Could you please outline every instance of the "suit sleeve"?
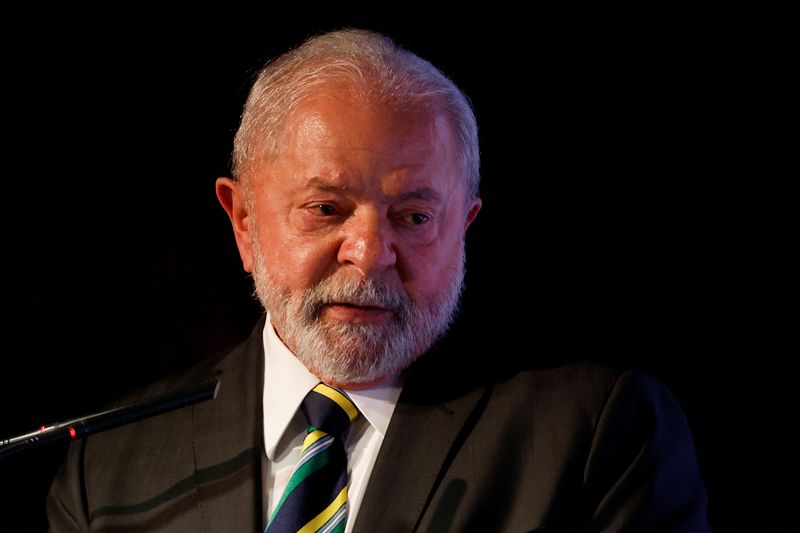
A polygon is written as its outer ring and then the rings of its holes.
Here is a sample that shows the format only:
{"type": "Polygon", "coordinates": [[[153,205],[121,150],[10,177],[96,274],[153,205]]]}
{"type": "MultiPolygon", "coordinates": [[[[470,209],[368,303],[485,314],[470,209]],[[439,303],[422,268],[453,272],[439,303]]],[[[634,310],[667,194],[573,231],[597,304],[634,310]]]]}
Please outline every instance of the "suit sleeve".
{"type": "Polygon", "coordinates": [[[642,374],[629,372],[621,375],[615,384],[598,419],[584,475],[591,530],[602,532],[672,531],[689,532],[711,531],[706,518],[707,494],[699,472],[689,426],[676,399],[660,381],[642,374]]]}
{"type": "Polygon", "coordinates": [[[66,458],[55,478],[50,488],[47,499],[46,508],[50,533],[80,533],[89,531],[82,479],[82,459],[85,440],[79,440],[71,445],[66,458]]]}

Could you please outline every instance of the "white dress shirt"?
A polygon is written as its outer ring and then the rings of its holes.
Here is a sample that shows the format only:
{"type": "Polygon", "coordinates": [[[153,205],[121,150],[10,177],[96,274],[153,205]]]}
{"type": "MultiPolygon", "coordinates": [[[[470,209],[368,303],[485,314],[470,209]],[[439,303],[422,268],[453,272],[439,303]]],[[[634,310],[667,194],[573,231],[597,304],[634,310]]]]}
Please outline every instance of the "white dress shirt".
{"type": "MultiPolygon", "coordinates": [[[[268,520],[281,497],[299,457],[307,426],[304,415],[300,409],[303,398],[320,380],[308,371],[305,367],[282,342],[275,332],[268,314],[263,333],[265,360],[265,379],[263,395],[264,439],[268,465],[266,495],[268,520]]],[[[346,441],[347,466],[350,485],[348,492],[348,517],[345,533],[351,532],[374,464],[402,388],[402,381],[398,377],[371,388],[346,392],[361,413],[349,430],[346,441]]]]}

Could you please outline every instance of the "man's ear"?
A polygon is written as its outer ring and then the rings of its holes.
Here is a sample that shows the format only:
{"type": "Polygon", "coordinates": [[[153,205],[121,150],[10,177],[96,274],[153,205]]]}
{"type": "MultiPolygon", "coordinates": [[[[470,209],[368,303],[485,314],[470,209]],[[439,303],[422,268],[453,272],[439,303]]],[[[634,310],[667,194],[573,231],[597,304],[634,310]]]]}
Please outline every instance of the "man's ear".
{"type": "Polygon", "coordinates": [[[253,263],[252,240],[254,236],[250,229],[250,218],[246,207],[244,187],[240,182],[226,177],[221,177],[216,180],[216,193],[220,203],[228,215],[232,225],[236,242],[245,272],[252,272],[253,263]]]}
{"type": "Polygon", "coordinates": [[[466,218],[464,229],[465,231],[469,226],[475,219],[482,206],[482,200],[477,196],[472,202],[466,218]]]}

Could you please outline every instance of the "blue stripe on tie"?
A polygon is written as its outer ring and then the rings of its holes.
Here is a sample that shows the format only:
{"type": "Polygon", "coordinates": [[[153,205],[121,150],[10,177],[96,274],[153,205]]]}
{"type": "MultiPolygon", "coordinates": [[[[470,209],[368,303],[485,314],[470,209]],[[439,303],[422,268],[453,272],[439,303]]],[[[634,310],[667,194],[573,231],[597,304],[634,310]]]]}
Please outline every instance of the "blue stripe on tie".
{"type": "Polygon", "coordinates": [[[316,442],[305,451],[294,470],[298,470],[301,466],[314,457],[326,451],[330,447],[333,442],[333,438],[328,436],[323,438],[316,442]]]}
{"type": "Polygon", "coordinates": [[[318,439],[306,449],[301,451],[301,456],[311,452],[321,445],[328,444],[332,441],[333,437],[332,435],[324,435],[318,439]]]}
{"type": "Polygon", "coordinates": [[[317,533],[328,533],[334,529],[335,529],[337,525],[345,519],[347,515],[348,505],[347,501],[340,508],[334,516],[329,519],[323,527],[318,530],[317,533]]]}
{"type": "MultiPolygon", "coordinates": [[[[343,456],[332,460],[341,466],[342,470],[335,468],[322,468],[312,473],[307,477],[292,491],[288,494],[282,506],[274,513],[266,532],[295,532],[304,526],[330,504],[347,484],[345,465],[342,461],[343,456]]],[[[338,452],[335,447],[331,451],[338,455],[344,452],[338,452]]]]}

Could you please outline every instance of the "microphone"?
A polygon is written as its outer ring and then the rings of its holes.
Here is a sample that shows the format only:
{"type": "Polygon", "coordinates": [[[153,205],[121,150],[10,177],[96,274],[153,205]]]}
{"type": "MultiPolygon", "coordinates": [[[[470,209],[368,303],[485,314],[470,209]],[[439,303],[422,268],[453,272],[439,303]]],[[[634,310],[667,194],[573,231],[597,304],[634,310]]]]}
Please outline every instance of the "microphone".
{"type": "Polygon", "coordinates": [[[150,397],[134,403],[78,418],[42,427],[34,431],[4,440],[0,438],[0,460],[16,453],[45,443],[68,439],[72,440],[137,421],[204,401],[215,398],[219,389],[220,378],[216,377],[189,389],[150,397]]]}

